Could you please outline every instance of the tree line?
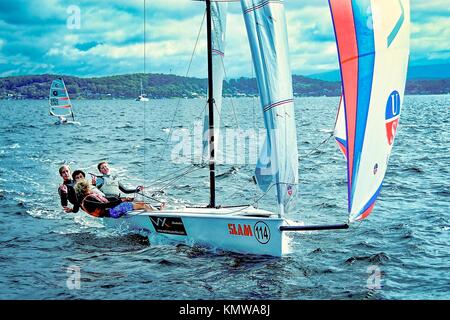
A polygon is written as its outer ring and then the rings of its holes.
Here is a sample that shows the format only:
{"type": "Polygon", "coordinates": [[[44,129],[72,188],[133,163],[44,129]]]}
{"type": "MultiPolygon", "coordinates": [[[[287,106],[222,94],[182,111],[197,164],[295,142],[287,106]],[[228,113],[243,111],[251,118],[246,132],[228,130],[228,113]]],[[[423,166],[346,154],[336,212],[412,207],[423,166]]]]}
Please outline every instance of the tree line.
{"type": "MultiPolygon", "coordinates": [[[[135,99],[140,93],[142,81],[143,91],[149,98],[193,98],[207,95],[207,79],[188,77],[166,74],[127,74],[112,76],[85,78],[63,75],[70,97],[74,99],[135,99]]],[[[15,76],[0,78],[0,99],[47,99],[51,81],[60,76],[48,74],[38,75],[15,76]]],[[[337,82],[318,80],[294,74],[293,81],[294,96],[339,96],[341,92],[341,83],[337,82]]],[[[413,80],[407,81],[406,94],[450,94],[450,79],[441,79],[439,80],[413,80]]],[[[224,81],[223,90],[224,96],[256,96],[258,93],[256,79],[242,77],[224,81]]]]}

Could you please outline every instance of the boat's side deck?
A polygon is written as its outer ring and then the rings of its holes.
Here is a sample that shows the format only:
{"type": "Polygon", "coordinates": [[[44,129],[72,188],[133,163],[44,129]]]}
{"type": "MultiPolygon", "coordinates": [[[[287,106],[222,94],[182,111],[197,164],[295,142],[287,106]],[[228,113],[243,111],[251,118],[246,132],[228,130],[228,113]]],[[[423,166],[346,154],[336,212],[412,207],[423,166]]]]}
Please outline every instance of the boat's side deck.
{"type": "MultiPolygon", "coordinates": [[[[241,207],[230,207],[216,208],[194,207],[186,207],[168,208],[162,211],[153,211],[147,213],[154,215],[168,215],[173,214],[180,215],[178,214],[187,215],[201,215],[224,216],[237,216],[248,217],[275,218],[279,216],[276,213],[268,211],[255,208],[251,206],[243,206],[241,207]]],[[[142,211],[134,211],[138,214],[145,213],[142,211]]]]}

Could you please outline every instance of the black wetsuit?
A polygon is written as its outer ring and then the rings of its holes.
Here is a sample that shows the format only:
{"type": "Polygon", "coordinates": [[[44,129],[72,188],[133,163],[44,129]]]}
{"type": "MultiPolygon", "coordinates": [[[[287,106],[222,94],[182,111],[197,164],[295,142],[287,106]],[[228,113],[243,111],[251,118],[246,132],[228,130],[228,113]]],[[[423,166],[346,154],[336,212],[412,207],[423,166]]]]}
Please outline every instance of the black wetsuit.
{"type": "Polygon", "coordinates": [[[63,193],[60,188],[58,188],[58,192],[60,197],[61,202],[61,206],[65,207],[68,206],[68,202],[70,202],[73,206],[73,207],[72,211],[75,213],[79,211],[80,204],[79,204],[74,187],[74,183],[75,184],[73,180],[68,180],[63,183],[67,188],[67,193],[63,193]]]}

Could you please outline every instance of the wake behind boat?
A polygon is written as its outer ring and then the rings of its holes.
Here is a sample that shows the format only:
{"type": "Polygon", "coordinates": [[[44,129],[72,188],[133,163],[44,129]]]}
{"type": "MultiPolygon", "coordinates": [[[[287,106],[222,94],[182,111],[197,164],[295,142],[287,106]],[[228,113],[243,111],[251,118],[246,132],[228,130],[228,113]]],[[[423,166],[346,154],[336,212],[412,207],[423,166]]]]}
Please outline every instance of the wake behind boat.
{"type": "Polygon", "coordinates": [[[80,125],[80,122],[75,121],[75,116],[73,111],[73,107],[68,94],[67,89],[64,82],[62,78],[59,78],[52,81],[49,94],[49,108],[50,106],[49,114],[54,117],[59,119],[53,124],[58,125],[80,125]],[[71,120],[66,119],[70,116],[71,120]]]}
{"type": "Polygon", "coordinates": [[[208,47],[208,113],[205,117],[204,131],[208,138],[203,145],[206,151],[210,182],[210,201],[208,206],[167,208],[162,211],[145,212],[137,211],[118,219],[104,218],[106,224],[148,234],[150,239],[162,238],[191,245],[200,245],[240,253],[279,256],[286,252],[285,232],[300,231],[348,229],[351,222],[364,219],[369,215],[380,192],[395,135],[403,100],[409,54],[410,11],[409,0],[392,1],[388,0],[371,1],[365,0],[329,0],[340,60],[343,94],[336,122],[335,137],[347,160],[348,214],[346,223],[335,225],[318,225],[306,226],[287,220],[285,214],[293,211],[298,188],[298,159],[292,81],[288,52],[287,29],[283,2],[279,1],[267,1],[255,4],[253,0],[241,0],[242,8],[250,45],[267,136],[255,172],[255,179],[262,192],[276,189],[277,211],[269,211],[257,209],[249,205],[228,207],[216,205],[215,194],[216,173],[215,166],[215,152],[218,132],[215,128],[215,115],[220,109],[222,91],[224,44],[228,3],[206,0],[208,47]]]}

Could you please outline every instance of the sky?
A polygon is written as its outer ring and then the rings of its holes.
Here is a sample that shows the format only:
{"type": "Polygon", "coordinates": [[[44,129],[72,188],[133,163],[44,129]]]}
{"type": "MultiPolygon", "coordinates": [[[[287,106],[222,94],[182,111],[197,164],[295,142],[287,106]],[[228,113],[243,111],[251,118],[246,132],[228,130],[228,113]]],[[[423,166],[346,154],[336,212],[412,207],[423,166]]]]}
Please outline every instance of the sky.
{"type": "MultiPolygon", "coordinates": [[[[144,0],[0,0],[0,77],[49,73],[90,77],[147,72],[206,77],[206,66],[205,62],[206,42],[205,23],[201,29],[205,6],[204,2],[188,0],[145,0],[145,42],[144,37],[144,0]],[[194,56],[192,54],[199,34],[199,39],[194,56]]],[[[307,75],[338,69],[337,54],[332,22],[327,0],[285,0],[292,73],[307,75]]],[[[411,65],[450,63],[450,12],[448,0],[411,0],[411,65]]],[[[240,3],[229,3],[225,62],[226,78],[232,78],[252,76],[251,58],[240,3]]]]}

